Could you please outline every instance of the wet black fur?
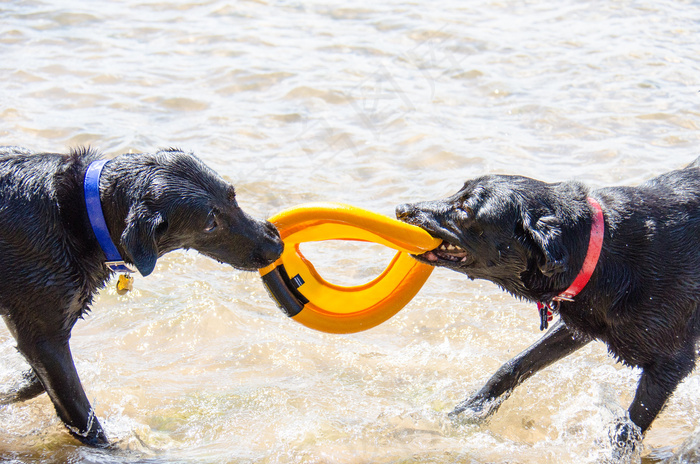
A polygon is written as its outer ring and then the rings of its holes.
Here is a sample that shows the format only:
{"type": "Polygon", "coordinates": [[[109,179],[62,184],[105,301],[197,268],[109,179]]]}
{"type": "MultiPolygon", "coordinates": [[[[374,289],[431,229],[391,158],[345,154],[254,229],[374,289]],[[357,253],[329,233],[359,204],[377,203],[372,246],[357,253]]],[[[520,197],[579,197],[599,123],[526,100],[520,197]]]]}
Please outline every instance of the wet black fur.
{"type": "MultiPolygon", "coordinates": [[[[89,445],[106,445],[108,440],[93,412],[75,370],[69,346],[70,332],[76,321],[88,311],[94,295],[108,280],[110,272],[104,265],[105,258],[92,231],[85,208],[83,181],[88,164],[101,157],[96,151],[80,149],[67,154],[33,153],[17,147],[0,147],[0,311],[21,352],[32,368],[18,383],[0,392],[0,405],[27,399],[47,391],[59,416],[74,436],[89,445]]],[[[151,273],[159,256],[179,248],[192,248],[212,258],[240,269],[254,270],[272,262],[281,254],[282,244],[276,230],[269,222],[253,220],[238,207],[233,188],[193,155],[170,148],[153,154],[123,154],[107,162],[100,179],[100,196],[111,237],[125,261],[134,265],[144,277],[151,273]]]]}
{"type": "Polygon", "coordinates": [[[700,163],[699,159],[685,168],[664,174],[636,187],[615,187],[592,190],[577,182],[545,183],[525,177],[492,175],[468,181],[458,193],[444,200],[402,205],[397,208],[397,217],[425,229],[433,235],[467,250],[467,260],[457,263],[449,261],[428,262],[423,255],[417,259],[453,269],[473,279],[484,279],[494,282],[516,297],[531,301],[549,301],[569,286],[581,267],[587,250],[593,212],[587,201],[588,195],[598,200],[604,212],[605,232],[601,257],[589,283],[572,302],[562,302],[559,310],[560,320],[536,343],[500,368],[481,390],[458,405],[452,414],[467,413],[481,419],[493,413],[515,387],[539,370],[575,351],[593,339],[605,342],[611,354],[626,365],[642,368],[642,373],[635,397],[629,409],[630,419],[645,432],[680,382],[693,370],[696,360],[696,346],[700,331],[700,163]]]}

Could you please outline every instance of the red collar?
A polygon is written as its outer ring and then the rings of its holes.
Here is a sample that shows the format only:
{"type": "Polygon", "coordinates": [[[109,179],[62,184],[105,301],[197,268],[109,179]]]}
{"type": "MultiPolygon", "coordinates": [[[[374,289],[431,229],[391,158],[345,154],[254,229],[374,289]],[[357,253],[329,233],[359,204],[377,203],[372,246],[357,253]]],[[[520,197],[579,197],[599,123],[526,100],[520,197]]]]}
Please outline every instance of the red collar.
{"type": "MultiPolygon", "coordinates": [[[[604,217],[601,206],[595,199],[588,197],[589,204],[593,207],[595,214],[593,218],[587,252],[584,262],[577,276],[571,285],[561,293],[552,299],[558,305],[562,301],[573,301],[573,299],[588,283],[597,265],[601,252],[604,234],[604,217]]],[[[540,330],[547,329],[547,322],[552,321],[551,303],[538,302],[538,308],[540,312],[541,324],[540,330]]]]}

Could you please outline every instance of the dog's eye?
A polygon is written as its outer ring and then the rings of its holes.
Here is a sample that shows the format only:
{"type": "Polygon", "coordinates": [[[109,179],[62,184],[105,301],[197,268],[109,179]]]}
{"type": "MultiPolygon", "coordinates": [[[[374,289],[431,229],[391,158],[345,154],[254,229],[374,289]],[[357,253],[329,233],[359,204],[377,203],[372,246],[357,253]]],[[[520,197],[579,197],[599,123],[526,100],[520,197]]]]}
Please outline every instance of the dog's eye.
{"type": "Polygon", "coordinates": [[[208,233],[212,232],[217,229],[218,225],[218,222],[216,218],[216,214],[213,211],[208,214],[207,220],[205,224],[204,232],[208,233]]]}

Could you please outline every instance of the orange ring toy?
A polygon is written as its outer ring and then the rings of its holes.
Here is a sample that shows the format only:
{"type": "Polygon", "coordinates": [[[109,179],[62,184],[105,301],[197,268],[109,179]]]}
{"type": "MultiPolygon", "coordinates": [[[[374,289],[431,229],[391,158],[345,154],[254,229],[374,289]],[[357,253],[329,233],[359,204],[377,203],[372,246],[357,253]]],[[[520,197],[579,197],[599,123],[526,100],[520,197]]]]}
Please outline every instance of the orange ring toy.
{"type": "Polygon", "coordinates": [[[432,272],[433,267],[413,259],[409,254],[418,254],[436,248],[441,242],[422,229],[376,213],[340,203],[312,203],[294,207],[276,214],[269,219],[278,229],[285,245],[282,255],[276,262],[260,270],[262,279],[270,294],[283,312],[296,321],[310,328],[329,333],[353,333],[369,329],[391,318],[415,296],[432,272]],[[352,240],[378,243],[397,250],[396,254],[383,272],[370,282],[356,286],[340,286],[328,282],[321,277],[312,264],[300,251],[298,244],[325,240],[352,240]]]}

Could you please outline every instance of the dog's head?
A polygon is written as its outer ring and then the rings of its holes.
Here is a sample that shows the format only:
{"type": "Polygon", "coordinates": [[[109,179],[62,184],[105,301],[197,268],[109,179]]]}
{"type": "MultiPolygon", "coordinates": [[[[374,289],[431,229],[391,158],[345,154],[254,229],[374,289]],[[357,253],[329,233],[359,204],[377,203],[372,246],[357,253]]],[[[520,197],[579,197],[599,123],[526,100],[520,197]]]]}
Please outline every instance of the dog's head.
{"type": "Polygon", "coordinates": [[[586,194],[582,185],[576,183],[548,184],[528,178],[516,176],[485,176],[467,182],[454,196],[441,200],[400,205],[395,212],[400,220],[419,226],[443,241],[439,247],[415,257],[420,261],[461,272],[473,279],[485,279],[496,283],[513,294],[527,298],[533,298],[533,292],[540,292],[555,279],[569,270],[569,249],[577,240],[574,236],[578,218],[583,214],[579,199],[585,199],[586,194]],[[566,201],[569,197],[578,199],[568,206],[566,201]]]}
{"type": "Polygon", "coordinates": [[[110,198],[116,199],[115,216],[124,218],[119,245],[126,253],[125,259],[132,262],[143,276],[150,275],[159,256],[176,249],[193,249],[218,261],[243,270],[255,270],[274,262],[281,254],[283,246],[278,232],[270,222],[254,220],[238,206],[234,187],[222,179],[193,155],[177,150],[165,150],[152,155],[123,155],[115,159],[116,163],[106,174],[105,183],[111,187],[110,198]]]}

